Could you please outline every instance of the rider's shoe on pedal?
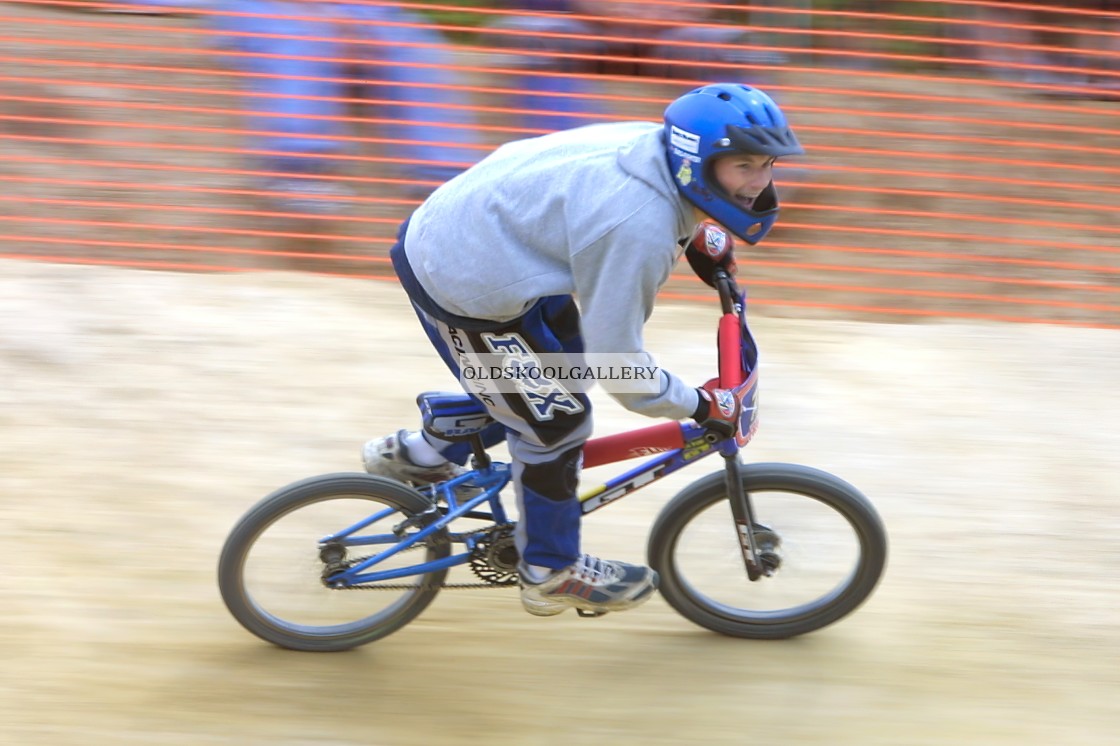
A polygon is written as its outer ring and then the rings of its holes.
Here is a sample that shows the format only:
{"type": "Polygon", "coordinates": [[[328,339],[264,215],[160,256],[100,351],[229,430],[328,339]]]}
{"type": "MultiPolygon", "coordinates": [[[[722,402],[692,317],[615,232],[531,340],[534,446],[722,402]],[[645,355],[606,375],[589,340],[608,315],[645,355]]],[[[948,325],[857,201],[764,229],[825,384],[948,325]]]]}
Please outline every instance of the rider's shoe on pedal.
{"type": "Polygon", "coordinates": [[[638,606],[651,598],[658,585],[658,575],[652,568],[615,561],[605,561],[584,553],[576,562],[569,566],[539,577],[523,564],[519,566],[522,604],[526,611],[537,616],[553,616],[573,607],[580,612],[594,615],[629,609],[638,606]]]}
{"type": "Polygon", "coordinates": [[[448,461],[433,466],[417,463],[411,455],[406,441],[410,431],[401,430],[394,434],[368,441],[362,448],[362,457],[365,470],[371,474],[382,476],[421,487],[453,478],[466,472],[465,468],[448,461]]]}

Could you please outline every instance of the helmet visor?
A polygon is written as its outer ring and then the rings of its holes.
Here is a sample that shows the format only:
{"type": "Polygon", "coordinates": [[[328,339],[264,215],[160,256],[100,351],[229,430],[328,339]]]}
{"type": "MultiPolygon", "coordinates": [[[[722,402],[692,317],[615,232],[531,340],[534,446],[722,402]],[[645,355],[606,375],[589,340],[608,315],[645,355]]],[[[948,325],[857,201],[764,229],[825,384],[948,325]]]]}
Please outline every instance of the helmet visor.
{"type": "Polygon", "coordinates": [[[725,145],[732,150],[777,157],[797,155],[803,155],[805,151],[792,131],[788,126],[774,127],[751,126],[747,127],[728,125],[726,129],[727,138],[718,145],[725,145]]]}

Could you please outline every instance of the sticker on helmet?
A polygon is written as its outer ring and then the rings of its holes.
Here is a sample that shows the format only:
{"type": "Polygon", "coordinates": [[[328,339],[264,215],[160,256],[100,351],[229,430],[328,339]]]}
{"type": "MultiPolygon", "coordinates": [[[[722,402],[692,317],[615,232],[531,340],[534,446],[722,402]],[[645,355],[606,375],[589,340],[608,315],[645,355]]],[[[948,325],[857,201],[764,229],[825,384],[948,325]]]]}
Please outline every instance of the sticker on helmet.
{"type": "Polygon", "coordinates": [[[691,163],[685,159],[682,163],[676,175],[676,178],[681,184],[686,186],[692,182],[692,172],[691,163]]]}
{"type": "Polygon", "coordinates": [[[699,150],[700,139],[699,135],[683,130],[674,125],[670,129],[670,145],[675,148],[678,148],[688,153],[697,154],[699,150]]]}

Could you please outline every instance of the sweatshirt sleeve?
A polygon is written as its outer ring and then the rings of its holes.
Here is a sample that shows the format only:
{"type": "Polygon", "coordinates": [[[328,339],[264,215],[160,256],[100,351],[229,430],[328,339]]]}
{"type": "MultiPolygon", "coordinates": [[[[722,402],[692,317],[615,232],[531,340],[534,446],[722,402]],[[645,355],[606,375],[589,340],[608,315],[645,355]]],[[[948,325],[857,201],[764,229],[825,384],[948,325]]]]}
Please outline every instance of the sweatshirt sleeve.
{"type": "MultiPolygon", "coordinates": [[[[672,238],[677,228],[672,224],[661,227],[641,219],[630,219],[575,253],[572,263],[576,292],[581,311],[585,348],[588,353],[617,353],[630,355],[639,365],[656,365],[654,358],[644,349],[643,328],[652,313],[656,295],[669,276],[677,257],[677,248],[672,238]],[[650,237],[664,237],[659,242],[650,237]]],[[[629,410],[651,417],[682,419],[690,417],[697,409],[699,398],[696,389],[662,368],[660,392],[656,393],[621,393],[608,390],[608,394],[629,410]]]]}

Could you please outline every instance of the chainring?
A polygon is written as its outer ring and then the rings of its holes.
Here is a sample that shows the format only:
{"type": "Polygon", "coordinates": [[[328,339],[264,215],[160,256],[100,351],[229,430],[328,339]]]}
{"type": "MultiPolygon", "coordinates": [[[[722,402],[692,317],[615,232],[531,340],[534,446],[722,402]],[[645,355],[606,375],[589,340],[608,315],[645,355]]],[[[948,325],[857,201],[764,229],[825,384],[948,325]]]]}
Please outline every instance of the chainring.
{"type": "Polygon", "coordinates": [[[471,555],[469,564],[472,571],[478,578],[493,586],[513,586],[519,583],[517,568],[519,554],[515,544],[514,531],[514,524],[502,524],[486,531],[476,543],[471,555]]]}

